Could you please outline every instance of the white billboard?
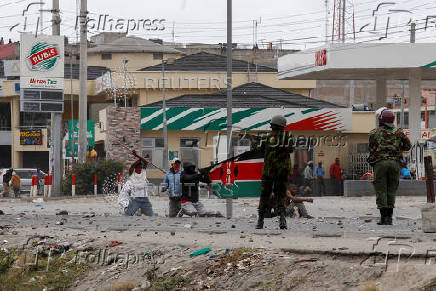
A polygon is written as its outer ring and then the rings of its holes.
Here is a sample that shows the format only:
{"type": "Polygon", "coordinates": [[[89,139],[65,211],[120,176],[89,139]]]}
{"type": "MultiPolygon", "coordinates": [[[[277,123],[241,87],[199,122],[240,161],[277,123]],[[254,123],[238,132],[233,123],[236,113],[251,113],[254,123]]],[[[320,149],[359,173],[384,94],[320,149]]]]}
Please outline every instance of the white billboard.
{"type": "Polygon", "coordinates": [[[97,78],[96,81],[96,93],[99,94],[99,93],[111,88],[112,84],[111,79],[111,72],[109,71],[105,73],[102,76],[97,78]]]}
{"type": "Polygon", "coordinates": [[[53,88],[63,90],[63,80],[59,80],[64,78],[64,36],[49,36],[43,35],[35,37],[33,34],[21,34],[20,53],[20,66],[21,88],[36,88],[39,82],[41,86],[39,88],[46,88],[46,83],[57,83],[53,88]],[[30,83],[32,80],[37,82],[30,83]]]}
{"type": "Polygon", "coordinates": [[[20,60],[5,60],[3,61],[4,65],[4,73],[6,77],[13,77],[20,76],[20,60]]]}
{"type": "Polygon", "coordinates": [[[20,110],[24,112],[63,112],[64,106],[64,36],[50,36],[42,35],[36,37],[30,34],[21,34],[20,53],[20,110]]]}

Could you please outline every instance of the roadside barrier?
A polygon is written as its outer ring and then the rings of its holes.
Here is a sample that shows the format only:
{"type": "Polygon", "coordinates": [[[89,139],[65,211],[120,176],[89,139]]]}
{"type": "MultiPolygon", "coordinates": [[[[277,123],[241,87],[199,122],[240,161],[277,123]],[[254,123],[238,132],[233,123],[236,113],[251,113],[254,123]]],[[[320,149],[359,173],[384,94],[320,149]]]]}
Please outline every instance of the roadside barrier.
{"type": "Polygon", "coordinates": [[[94,195],[97,195],[97,174],[94,174],[94,195]]]}
{"type": "Polygon", "coordinates": [[[72,196],[74,197],[76,194],[76,174],[73,174],[72,177],[72,196]]]}
{"type": "Polygon", "coordinates": [[[122,179],[122,174],[120,173],[118,173],[118,195],[121,191],[121,185],[122,187],[121,183],[122,179]]]}
{"type": "Polygon", "coordinates": [[[48,193],[48,197],[51,197],[52,195],[52,191],[53,179],[53,175],[51,174],[49,174],[49,180],[48,193]]]}
{"type": "Polygon", "coordinates": [[[44,183],[43,196],[46,197],[48,196],[48,191],[49,177],[46,173],[44,176],[44,183]]]}
{"type": "Polygon", "coordinates": [[[32,182],[30,192],[30,196],[32,197],[36,197],[38,193],[38,177],[37,175],[33,175],[32,178],[32,182]]]}

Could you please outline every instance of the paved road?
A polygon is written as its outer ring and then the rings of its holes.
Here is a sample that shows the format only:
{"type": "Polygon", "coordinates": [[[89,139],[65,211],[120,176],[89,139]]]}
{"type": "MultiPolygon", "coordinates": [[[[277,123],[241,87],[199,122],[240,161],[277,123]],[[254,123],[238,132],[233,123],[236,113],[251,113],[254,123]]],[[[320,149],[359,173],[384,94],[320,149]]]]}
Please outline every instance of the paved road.
{"type": "MultiPolygon", "coordinates": [[[[157,217],[130,217],[120,216],[114,195],[97,198],[55,200],[44,202],[27,202],[11,199],[0,200],[0,209],[4,211],[6,215],[0,217],[1,224],[7,224],[16,227],[31,227],[35,228],[56,226],[56,222],[62,218],[54,214],[65,209],[69,214],[63,227],[76,229],[113,230],[117,229],[130,230],[157,229],[167,230],[174,229],[183,229],[189,225],[199,231],[246,231],[253,232],[256,221],[256,213],[257,199],[239,199],[234,201],[234,218],[230,219],[220,218],[191,218],[173,219],[165,217],[168,212],[167,198],[161,197],[152,197],[151,200],[157,217]],[[95,213],[95,217],[89,218],[83,217],[91,212],[95,213]],[[26,215],[19,216],[19,212],[26,215]]],[[[316,199],[313,204],[307,204],[308,211],[317,219],[288,219],[289,232],[332,236],[382,234],[406,236],[421,234],[420,208],[425,202],[425,197],[398,197],[397,202],[397,208],[394,216],[398,218],[393,227],[380,226],[376,225],[378,212],[375,208],[374,198],[366,197],[351,198],[341,197],[322,197],[316,199]]],[[[218,199],[202,199],[207,208],[212,208],[225,213],[225,201],[218,199]]],[[[266,230],[277,229],[278,221],[274,218],[266,220],[266,230]]]]}

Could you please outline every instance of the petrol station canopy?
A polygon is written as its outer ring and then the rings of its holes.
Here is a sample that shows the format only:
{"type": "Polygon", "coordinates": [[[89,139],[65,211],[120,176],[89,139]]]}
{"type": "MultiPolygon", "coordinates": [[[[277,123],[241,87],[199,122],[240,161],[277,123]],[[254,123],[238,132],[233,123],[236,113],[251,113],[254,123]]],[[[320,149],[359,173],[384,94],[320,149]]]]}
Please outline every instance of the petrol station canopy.
{"type": "Polygon", "coordinates": [[[280,57],[278,61],[278,79],[319,80],[375,80],[379,78],[395,80],[406,80],[410,78],[409,74],[411,69],[421,69],[421,80],[436,80],[436,44],[430,43],[379,43],[375,44],[331,44],[321,47],[305,50],[280,57]]]}

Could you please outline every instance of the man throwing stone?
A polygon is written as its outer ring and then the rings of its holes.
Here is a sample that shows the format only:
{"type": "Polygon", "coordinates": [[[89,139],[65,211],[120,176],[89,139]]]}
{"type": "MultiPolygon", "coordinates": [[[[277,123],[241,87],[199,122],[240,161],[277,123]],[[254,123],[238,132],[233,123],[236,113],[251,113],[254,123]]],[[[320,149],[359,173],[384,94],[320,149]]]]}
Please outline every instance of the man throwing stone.
{"type": "Polygon", "coordinates": [[[287,229],[285,213],[285,198],[287,187],[287,182],[290,172],[290,155],[293,151],[293,143],[290,133],[284,131],[287,122],[284,116],[278,115],[273,117],[270,124],[272,131],[261,140],[259,144],[255,143],[254,137],[252,137],[253,146],[253,150],[262,152],[264,155],[264,165],[262,175],[261,194],[259,203],[257,229],[262,229],[264,225],[264,219],[265,213],[268,207],[271,194],[274,193],[274,199],[277,200],[273,204],[277,206],[276,210],[280,216],[280,229],[287,229]]]}
{"type": "Polygon", "coordinates": [[[380,212],[381,218],[378,225],[392,225],[392,221],[393,209],[395,205],[395,196],[399,184],[400,168],[400,163],[402,156],[402,152],[410,150],[411,145],[409,140],[401,129],[396,129],[393,124],[395,117],[392,111],[386,109],[381,112],[378,119],[379,123],[379,127],[370,131],[369,144],[369,156],[367,160],[370,165],[374,168],[374,180],[373,182],[376,194],[376,199],[377,207],[380,212]]]}

